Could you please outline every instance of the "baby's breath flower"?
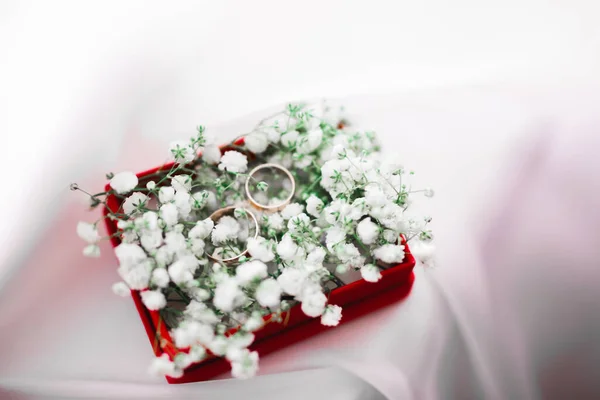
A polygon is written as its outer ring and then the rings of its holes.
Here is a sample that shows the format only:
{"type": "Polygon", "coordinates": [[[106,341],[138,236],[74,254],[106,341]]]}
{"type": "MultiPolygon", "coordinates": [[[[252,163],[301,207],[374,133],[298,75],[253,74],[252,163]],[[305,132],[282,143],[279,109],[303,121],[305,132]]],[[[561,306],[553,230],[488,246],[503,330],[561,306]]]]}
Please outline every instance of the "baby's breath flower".
{"type": "Polygon", "coordinates": [[[268,148],[269,142],[267,135],[264,132],[257,131],[245,136],[244,141],[247,148],[252,152],[256,154],[262,153],[268,148]]]}
{"type": "Polygon", "coordinates": [[[188,163],[194,160],[196,156],[196,152],[193,148],[189,146],[189,143],[182,141],[175,141],[170,144],[170,152],[175,162],[180,163],[188,163]]]}
{"type": "Polygon", "coordinates": [[[164,186],[166,187],[161,187],[159,191],[159,199],[160,203],[165,204],[171,202],[174,198],[175,194],[175,190],[173,187],[169,186],[164,186]]]}
{"type": "Polygon", "coordinates": [[[258,359],[259,357],[256,351],[251,352],[247,351],[240,357],[235,361],[231,363],[232,370],[232,376],[239,379],[247,379],[255,376],[258,369],[258,359]]]}
{"type": "Polygon", "coordinates": [[[224,312],[230,312],[244,303],[246,297],[240,288],[236,279],[232,278],[226,278],[218,284],[215,290],[213,301],[214,306],[224,312]]]}
{"type": "MultiPolygon", "coordinates": [[[[123,281],[113,285],[113,292],[127,297],[134,290],[139,291],[146,309],[160,310],[176,347],[182,350],[171,359],[165,354],[155,359],[150,368],[152,372],[175,377],[181,377],[184,369],[204,359],[207,351],[230,361],[233,376],[242,379],[255,375],[258,368],[258,354],[247,349],[255,339],[252,333],[262,328],[265,320],[282,323],[286,313],[297,304],[308,317],[319,318],[324,326],[337,326],[341,319],[341,307],[327,304],[330,285],[345,285],[336,275],[358,270],[367,282],[376,282],[383,277],[376,262],[394,264],[404,260],[404,244],[399,238],[424,240],[410,245],[416,258],[429,265],[433,262],[432,234],[427,228],[430,219],[420,221],[407,211],[416,192],[432,197],[433,189],[413,190],[412,174],[396,163],[383,162],[377,151],[380,147],[373,132],[358,131],[347,124],[340,126],[341,116],[339,107],[290,104],[283,112],[262,121],[244,140],[224,145],[224,154],[201,125],[192,139],[171,143],[170,151],[175,163],[170,170],[158,170],[143,178],[146,188],[136,192],[138,177],[130,172],[107,175],[112,189],[106,194],[90,195],[95,206],[107,203],[101,196],[114,196],[123,203],[117,211],[108,213],[107,218],[116,223],[118,231],[113,235],[122,241],[114,250],[120,263],[117,272],[123,281]],[[260,161],[275,163],[289,169],[296,180],[296,200],[279,212],[252,211],[259,221],[255,238],[248,217],[243,187],[247,170],[260,161]],[[234,213],[214,222],[210,217],[215,209],[234,206],[234,213]],[[222,259],[236,256],[245,251],[234,263],[212,262],[208,255],[222,259]],[[231,328],[240,328],[235,335],[226,334],[231,328]]],[[[269,187],[268,179],[252,181],[257,195],[264,204],[275,204],[288,195],[292,183],[275,178],[269,187]]],[[[100,236],[96,224],[81,222],[76,232],[87,243],[83,254],[98,257],[100,236]]],[[[73,189],[88,194],[74,185],[73,189]]]]}
{"type": "Polygon", "coordinates": [[[403,245],[386,244],[373,250],[373,255],[378,259],[384,262],[389,264],[394,263],[398,263],[403,261],[405,254],[403,245]]]}
{"type": "Polygon", "coordinates": [[[213,145],[209,146],[205,146],[202,156],[203,161],[207,163],[208,164],[217,164],[220,162],[221,156],[221,151],[217,146],[213,145]]]}
{"type": "Polygon", "coordinates": [[[236,278],[239,285],[245,286],[254,281],[262,279],[267,277],[267,266],[262,262],[258,260],[254,260],[252,261],[246,262],[240,265],[236,269],[236,278]]]}
{"type": "Polygon", "coordinates": [[[324,311],[327,302],[327,298],[324,294],[320,289],[320,286],[316,285],[311,285],[308,289],[304,289],[303,293],[301,295],[301,302],[302,300],[301,308],[303,312],[307,315],[311,317],[317,317],[322,315],[324,311]]]}
{"type": "Polygon", "coordinates": [[[342,310],[340,306],[334,305],[328,305],[323,313],[321,317],[321,321],[322,325],[329,326],[337,326],[342,318],[342,310]]]}
{"type": "Polygon", "coordinates": [[[172,178],[171,179],[171,185],[175,191],[180,192],[188,192],[191,190],[192,180],[190,175],[182,174],[181,175],[177,175],[172,178]]]}
{"type": "Polygon", "coordinates": [[[142,212],[143,207],[145,207],[148,198],[145,194],[138,192],[134,192],[124,201],[123,206],[123,210],[125,214],[130,215],[135,213],[142,212]]]}
{"type": "Polygon", "coordinates": [[[166,298],[160,290],[154,291],[145,291],[141,292],[141,297],[143,302],[147,309],[152,310],[158,310],[166,306],[166,298]]]}
{"type": "Polygon", "coordinates": [[[122,282],[118,282],[112,285],[112,292],[122,297],[125,297],[130,296],[131,292],[130,288],[128,287],[126,283],[122,282]]]}
{"type": "Polygon", "coordinates": [[[269,262],[273,260],[275,256],[272,250],[272,244],[263,237],[258,237],[256,238],[249,238],[247,242],[247,248],[249,252],[252,257],[263,262],[269,262]]]}
{"type": "Polygon", "coordinates": [[[164,353],[159,357],[155,358],[149,368],[149,373],[153,375],[160,376],[167,376],[171,377],[176,378],[183,376],[183,371],[174,364],[169,358],[168,354],[164,353]]]}
{"type": "Polygon", "coordinates": [[[242,173],[247,171],[247,165],[248,161],[246,156],[239,152],[235,151],[226,151],[222,157],[220,161],[218,168],[221,170],[225,170],[229,172],[236,173],[242,173]]]}
{"type": "Polygon", "coordinates": [[[261,282],[257,288],[255,296],[260,305],[264,307],[275,308],[280,304],[281,287],[278,282],[274,278],[270,278],[261,282]]]}
{"type": "Polygon", "coordinates": [[[110,187],[120,194],[124,194],[131,191],[137,186],[138,182],[138,178],[134,173],[130,172],[122,172],[113,176],[113,177],[110,181],[110,187]]]}
{"type": "Polygon", "coordinates": [[[291,130],[286,132],[281,135],[281,143],[286,147],[291,148],[295,146],[299,135],[299,132],[295,130],[291,130]]]}
{"type": "Polygon", "coordinates": [[[378,225],[372,222],[370,217],[368,217],[363,220],[357,225],[357,233],[362,243],[368,245],[375,243],[379,235],[380,230],[378,225]]]}
{"type": "Polygon", "coordinates": [[[426,188],[424,191],[424,195],[427,197],[433,197],[435,193],[433,189],[431,188],[426,188]]]}
{"type": "Polygon", "coordinates": [[[286,206],[281,212],[282,219],[286,219],[286,220],[298,215],[303,212],[303,206],[298,203],[291,203],[286,206]]]}
{"type": "Polygon", "coordinates": [[[176,205],[172,203],[166,203],[161,206],[159,210],[160,216],[161,218],[167,226],[174,226],[178,221],[178,210],[176,205]]]}
{"type": "Polygon", "coordinates": [[[315,217],[319,217],[323,209],[324,204],[322,200],[317,197],[313,194],[311,194],[309,198],[306,201],[307,207],[306,205],[307,212],[311,215],[315,217]]]}
{"type": "Polygon", "coordinates": [[[94,258],[96,258],[100,256],[100,248],[98,245],[94,244],[89,244],[91,245],[86,246],[83,251],[84,256],[94,258]]]}
{"type": "Polygon", "coordinates": [[[165,268],[157,268],[153,270],[152,274],[151,283],[160,288],[166,288],[170,282],[170,278],[168,272],[165,268]]]}
{"type": "Polygon", "coordinates": [[[79,237],[85,241],[90,244],[95,244],[100,238],[96,225],[85,222],[79,222],[77,226],[77,233],[79,237]]]}
{"type": "Polygon", "coordinates": [[[371,264],[367,264],[362,267],[360,271],[363,279],[368,282],[376,282],[380,280],[382,276],[379,270],[376,266],[371,264]]]}

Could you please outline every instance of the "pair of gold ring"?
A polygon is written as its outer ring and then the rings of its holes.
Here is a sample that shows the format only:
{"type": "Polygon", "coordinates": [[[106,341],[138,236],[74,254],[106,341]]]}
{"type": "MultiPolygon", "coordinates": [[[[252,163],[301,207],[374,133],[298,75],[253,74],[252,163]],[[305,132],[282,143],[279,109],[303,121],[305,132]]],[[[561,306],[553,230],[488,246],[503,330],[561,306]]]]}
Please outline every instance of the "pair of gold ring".
{"type": "MultiPolygon", "coordinates": [[[[256,167],[249,173],[245,183],[245,193],[250,205],[254,208],[267,213],[281,211],[290,203],[294,196],[295,192],[295,180],[289,170],[280,165],[271,163],[266,163],[256,167]],[[262,204],[253,196],[250,190],[250,183],[256,173],[266,169],[276,169],[284,173],[291,182],[291,187],[289,195],[282,201],[276,204],[262,204]]],[[[216,210],[210,215],[210,219],[215,223],[221,218],[226,215],[232,215],[236,209],[241,207],[230,206],[216,210]]],[[[226,258],[220,258],[207,254],[210,259],[217,262],[227,263],[231,263],[236,261],[248,253],[248,248],[242,252],[232,257],[226,258]]],[[[255,229],[254,239],[258,237],[259,229],[258,221],[255,215],[248,209],[242,207],[252,221],[255,229]]]]}

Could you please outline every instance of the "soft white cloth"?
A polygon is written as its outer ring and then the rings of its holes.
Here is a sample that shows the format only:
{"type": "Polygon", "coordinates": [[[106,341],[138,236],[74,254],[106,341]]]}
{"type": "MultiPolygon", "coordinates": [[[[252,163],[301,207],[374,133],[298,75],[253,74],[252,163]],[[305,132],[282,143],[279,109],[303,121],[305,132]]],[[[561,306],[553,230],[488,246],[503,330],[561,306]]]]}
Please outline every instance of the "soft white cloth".
{"type": "Polygon", "coordinates": [[[419,2],[388,10],[388,0],[369,7],[319,2],[250,15],[253,4],[180,2],[162,6],[145,1],[113,4],[91,9],[88,2],[1,3],[0,19],[14,11],[18,14],[0,34],[0,44],[9,44],[2,72],[2,136],[11,146],[2,146],[3,171],[8,171],[3,191],[0,288],[0,398],[236,398],[339,399],[590,398],[599,364],[593,338],[598,337],[597,256],[598,174],[594,143],[598,131],[539,125],[547,115],[586,121],[598,99],[583,91],[530,89],[517,84],[475,89],[464,87],[348,97],[342,99],[356,123],[379,131],[386,153],[417,170],[419,182],[435,187],[437,196],[422,207],[433,216],[439,251],[438,269],[427,271],[418,268],[414,289],[407,301],[260,360],[262,375],[250,381],[217,381],[174,387],[144,374],[152,352],[132,303],[112,295],[109,287],[117,278],[116,263],[107,244],[100,259],[85,260],[74,232],[77,220],[91,218],[67,186],[74,179],[87,188],[101,187],[103,171],[140,170],[165,161],[164,145],[206,121],[226,141],[268,111],[261,108],[293,98],[490,80],[530,82],[545,83],[598,70],[596,16],[597,2],[557,2],[542,8],[537,0],[501,1],[495,8],[476,0],[419,2]],[[351,21],[340,30],[324,28],[339,20],[351,21]],[[221,121],[259,110],[255,114],[225,123],[221,121]],[[13,149],[27,143],[25,156],[13,149]],[[533,151],[516,153],[511,144],[533,151]],[[283,63],[273,71],[273,58],[283,63]]]}
{"type": "Polygon", "coordinates": [[[220,381],[169,387],[142,375],[151,352],[133,307],[110,293],[109,284],[116,278],[108,245],[103,258],[84,262],[73,232],[75,222],[86,214],[70,206],[60,216],[53,231],[2,293],[0,386],[34,398],[158,398],[198,396],[227,399],[242,393],[250,398],[278,398],[282,392],[289,398],[389,399],[540,398],[593,398],[597,393],[599,354],[594,341],[599,333],[597,278],[599,230],[597,204],[600,193],[600,169],[595,157],[600,125],[586,125],[597,98],[580,91],[573,93],[556,91],[550,102],[546,93],[500,99],[496,93],[440,93],[420,97],[421,106],[407,110],[397,106],[393,115],[381,106],[405,103],[406,96],[360,96],[344,100],[360,124],[378,123],[381,131],[411,132],[396,143],[394,136],[383,135],[384,144],[404,143],[410,150],[399,148],[398,153],[439,190],[431,205],[439,249],[439,268],[418,271],[412,295],[399,306],[374,314],[262,360],[264,375],[247,382],[220,381]],[[552,121],[531,110],[533,103],[547,114],[562,115],[549,125],[532,125],[532,121],[552,121]],[[483,130],[491,136],[477,143],[483,130]],[[422,158],[429,151],[435,163],[422,158]],[[476,148],[486,159],[473,155],[476,148]],[[530,106],[530,113],[518,112],[530,106]]]}

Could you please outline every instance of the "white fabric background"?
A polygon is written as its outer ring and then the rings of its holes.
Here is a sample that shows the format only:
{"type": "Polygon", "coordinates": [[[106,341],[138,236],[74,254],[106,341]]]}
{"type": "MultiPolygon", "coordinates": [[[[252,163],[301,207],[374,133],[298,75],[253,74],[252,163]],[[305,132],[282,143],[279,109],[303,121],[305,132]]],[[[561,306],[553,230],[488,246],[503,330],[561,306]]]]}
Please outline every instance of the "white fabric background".
{"type": "MultiPolygon", "coordinates": [[[[466,375],[471,371],[464,340],[430,276],[480,302],[487,294],[477,262],[475,239],[488,227],[487,213],[479,210],[484,200],[501,198],[507,154],[524,145],[549,115],[558,118],[589,102],[598,79],[600,30],[596,25],[598,5],[590,1],[518,1],[490,2],[439,0],[415,4],[380,2],[304,2],[287,6],[272,2],[175,2],[167,5],[156,2],[4,2],[0,10],[2,59],[2,164],[8,176],[3,186],[0,267],[0,384],[38,396],[80,398],[198,396],[227,398],[243,392],[249,398],[289,397],[379,398],[375,390],[361,379],[333,368],[269,375],[298,367],[304,355],[311,359],[322,348],[359,348],[360,358],[347,350],[321,363],[341,365],[351,371],[357,359],[370,370],[354,371],[391,398],[444,398],[453,398],[447,387],[456,381],[451,374],[437,375],[435,371],[448,371],[444,349],[457,348],[451,362],[464,362],[466,375]],[[90,188],[101,184],[104,171],[124,169],[140,170],[164,161],[164,144],[187,133],[201,122],[231,138],[271,106],[290,100],[320,97],[341,97],[358,124],[377,129],[390,155],[399,157],[418,172],[420,182],[436,187],[438,195],[427,207],[434,217],[440,252],[440,269],[419,273],[412,296],[397,309],[387,309],[264,359],[260,378],[249,382],[220,382],[172,388],[144,374],[151,352],[132,304],[114,297],[107,288],[117,277],[108,245],[102,259],[92,262],[82,259],[74,228],[76,221],[88,217],[67,187],[73,179],[90,188]],[[392,358],[365,363],[366,354],[385,354],[392,358]],[[446,376],[446,392],[438,389],[446,376]],[[376,366],[389,372],[377,374],[376,366]]],[[[458,300],[458,314],[481,315],[458,300]]],[[[494,395],[484,372],[474,381],[494,395]]],[[[526,391],[527,385],[513,386],[526,391]]]]}

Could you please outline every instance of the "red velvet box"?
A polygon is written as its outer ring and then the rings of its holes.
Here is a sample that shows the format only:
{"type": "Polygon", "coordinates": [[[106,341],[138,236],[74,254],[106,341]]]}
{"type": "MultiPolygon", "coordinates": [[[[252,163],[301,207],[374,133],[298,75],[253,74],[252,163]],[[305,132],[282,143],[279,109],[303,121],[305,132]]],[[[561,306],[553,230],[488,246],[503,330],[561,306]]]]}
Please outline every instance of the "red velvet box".
{"type": "MultiPolygon", "coordinates": [[[[413,269],[415,265],[415,260],[404,241],[406,248],[406,254],[404,262],[382,271],[382,279],[375,283],[367,282],[361,279],[331,291],[328,302],[343,307],[342,324],[374,310],[396,302],[406,297],[410,292],[414,278],[413,269]]],[[[322,325],[319,318],[307,317],[297,304],[287,312],[283,323],[269,323],[269,316],[265,317],[265,326],[255,333],[255,340],[250,348],[257,351],[261,356],[331,328],[322,325]]],[[[158,356],[166,352],[172,359],[177,352],[167,328],[161,319],[158,312],[148,310],[142,302],[139,291],[132,291],[132,297],[145,328],[154,352],[158,356]],[[157,332],[160,332],[160,344],[157,332]]],[[[187,383],[208,380],[229,371],[230,365],[225,359],[211,356],[202,361],[187,368],[181,378],[167,378],[168,383],[187,383]]],[[[107,199],[107,207],[115,211],[119,209],[122,201],[112,194],[107,199]]],[[[172,163],[137,174],[140,181],[146,176],[162,170],[170,170],[172,163]]],[[[109,236],[115,234],[118,230],[115,222],[107,218],[105,220],[109,236]]],[[[115,235],[110,239],[113,247],[119,246],[120,240],[115,235]]],[[[104,208],[104,215],[108,214],[108,209],[104,208]]],[[[107,184],[107,191],[111,188],[107,184]]],[[[236,332],[232,330],[229,334],[236,332]]]]}

